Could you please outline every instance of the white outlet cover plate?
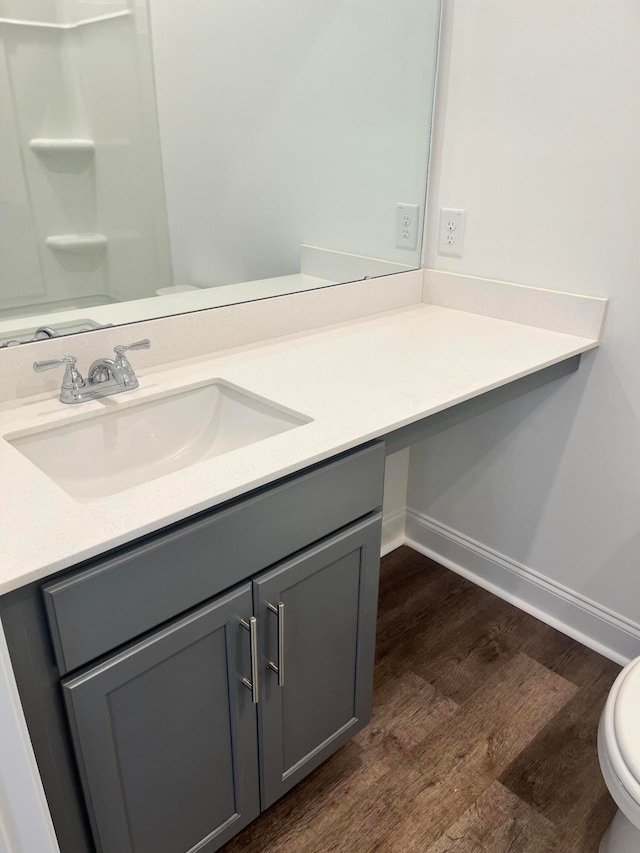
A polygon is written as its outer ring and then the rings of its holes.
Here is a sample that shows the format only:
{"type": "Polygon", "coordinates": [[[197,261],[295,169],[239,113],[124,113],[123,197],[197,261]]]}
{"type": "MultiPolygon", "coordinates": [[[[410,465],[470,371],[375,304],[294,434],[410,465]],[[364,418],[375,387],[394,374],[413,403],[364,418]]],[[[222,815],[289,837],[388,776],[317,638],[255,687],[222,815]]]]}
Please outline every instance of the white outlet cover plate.
{"type": "Polygon", "coordinates": [[[440,215],[438,238],[438,254],[458,258],[463,256],[465,229],[466,221],[466,210],[458,209],[441,208],[440,215]]]}
{"type": "Polygon", "coordinates": [[[420,206],[411,204],[398,203],[396,207],[396,247],[402,249],[413,250],[417,249],[419,223],[420,223],[420,206]]]}

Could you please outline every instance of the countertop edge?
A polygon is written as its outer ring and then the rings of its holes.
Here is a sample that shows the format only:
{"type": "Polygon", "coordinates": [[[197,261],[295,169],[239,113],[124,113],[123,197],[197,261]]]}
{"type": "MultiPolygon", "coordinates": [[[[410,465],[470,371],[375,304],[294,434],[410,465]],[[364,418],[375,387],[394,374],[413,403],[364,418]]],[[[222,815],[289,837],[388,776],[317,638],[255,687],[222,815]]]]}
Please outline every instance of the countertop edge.
{"type": "Polygon", "coordinates": [[[70,553],[66,556],[24,571],[17,576],[0,581],[0,596],[8,593],[91,559],[103,553],[120,547],[198,513],[219,507],[230,501],[329,459],[336,455],[356,448],[373,440],[382,439],[392,432],[473,399],[551,366],[599,347],[599,340],[576,338],[574,346],[560,354],[546,359],[514,373],[509,373],[473,391],[454,396],[447,401],[418,412],[412,416],[382,423],[377,427],[355,435],[351,434],[342,441],[326,444],[313,453],[303,456],[294,456],[291,461],[277,466],[253,480],[244,480],[236,486],[223,490],[209,499],[197,501],[172,513],[164,513],[141,525],[112,537],[102,537],[91,546],[70,553]]]}

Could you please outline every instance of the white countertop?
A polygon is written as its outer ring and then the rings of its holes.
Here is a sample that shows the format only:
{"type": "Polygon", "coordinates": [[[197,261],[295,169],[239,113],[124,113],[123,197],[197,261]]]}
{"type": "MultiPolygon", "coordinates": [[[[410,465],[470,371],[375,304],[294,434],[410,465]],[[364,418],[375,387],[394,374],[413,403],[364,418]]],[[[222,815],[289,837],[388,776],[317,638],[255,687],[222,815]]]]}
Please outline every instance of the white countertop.
{"type": "Polygon", "coordinates": [[[4,593],[179,520],[461,402],[597,346],[596,340],[426,304],[422,304],[357,321],[353,321],[163,368],[139,371],[140,389],[108,398],[110,409],[207,380],[222,379],[314,419],[311,423],[91,503],[76,502],[3,439],[16,433],[55,425],[105,412],[105,400],[65,407],[50,393],[0,406],[0,469],[4,491],[0,507],[0,593],[4,593]]]}

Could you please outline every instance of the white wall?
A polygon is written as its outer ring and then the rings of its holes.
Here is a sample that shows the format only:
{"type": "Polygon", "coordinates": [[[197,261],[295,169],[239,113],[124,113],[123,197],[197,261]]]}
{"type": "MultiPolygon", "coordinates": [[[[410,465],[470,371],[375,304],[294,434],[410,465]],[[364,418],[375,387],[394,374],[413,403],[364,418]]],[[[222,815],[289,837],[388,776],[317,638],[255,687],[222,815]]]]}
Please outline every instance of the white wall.
{"type": "Polygon", "coordinates": [[[2,748],[0,766],[0,853],[60,853],[44,794],[18,695],[2,624],[0,622],[0,731],[2,739],[2,748]]]}
{"type": "Polygon", "coordinates": [[[405,523],[407,503],[407,489],[410,460],[410,452],[408,448],[386,457],[385,464],[384,496],[382,514],[383,518],[382,535],[382,555],[386,554],[403,544],[405,537],[405,523]]]}
{"type": "Polygon", "coordinates": [[[418,513],[547,578],[636,626],[640,626],[640,63],[640,7],[635,0],[491,0],[446,0],[445,40],[436,144],[432,161],[431,208],[425,264],[440,269],[612,298],[603,348],[584,358],[579,373],[412,449],[408,504],[418,513]],[[435,254],[436,216],[440,205],[468,209],[464,259],[454,261],[435,254]]]}
{"type": "Polygon", "coordinates": [[[419,253],[395,248],[395,205],[400,202],[424,205],[439,0],[305,0],[235,0],[231,2],[150,0],[156,78],[175,279],[175,284],[218,285],[295,273],[300,269],[300,247],[302,243],[419,266],[419,253]]]}

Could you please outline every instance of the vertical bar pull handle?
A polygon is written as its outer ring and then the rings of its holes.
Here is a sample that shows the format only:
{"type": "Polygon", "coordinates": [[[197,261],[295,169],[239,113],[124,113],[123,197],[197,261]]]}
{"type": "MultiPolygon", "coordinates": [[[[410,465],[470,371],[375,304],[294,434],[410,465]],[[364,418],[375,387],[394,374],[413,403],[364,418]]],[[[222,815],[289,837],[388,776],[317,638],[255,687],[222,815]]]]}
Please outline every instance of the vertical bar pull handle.
{"type": "Polygon", "coordinates": [[[269,668],[277,674],[278,678],[277,682],[279,687],[283,687],[285,683],[285,672],[284,647],[285,643],[284,634],[284,611],[285,607],[284,603],[279,602],[277,606],[267,603],[268,610],[277,616],[278,650],[278,658],[277,665],[274,661],[269,661],[269,668]]]}
{"type": "Polygon", "coordinates": [[[242,619],[240,621],[241,626],[250,632],[251,669],[251,680],[243,677],[242,682],[251,692],[253,704],[258,704],[259,700],[259,683],[258,658],[257,618],[252,616],[248,622],[242,619]]]}

